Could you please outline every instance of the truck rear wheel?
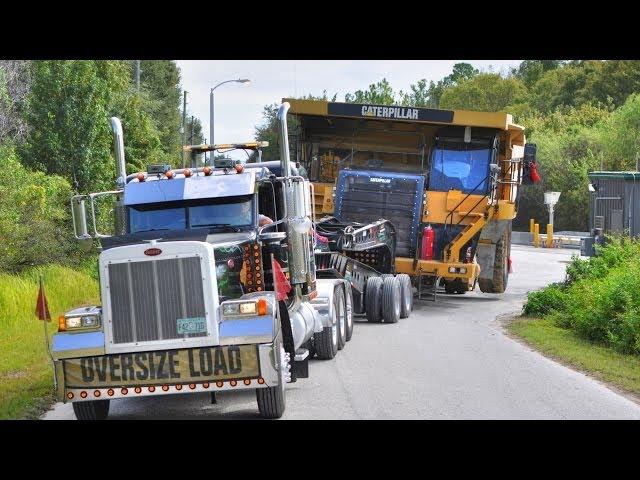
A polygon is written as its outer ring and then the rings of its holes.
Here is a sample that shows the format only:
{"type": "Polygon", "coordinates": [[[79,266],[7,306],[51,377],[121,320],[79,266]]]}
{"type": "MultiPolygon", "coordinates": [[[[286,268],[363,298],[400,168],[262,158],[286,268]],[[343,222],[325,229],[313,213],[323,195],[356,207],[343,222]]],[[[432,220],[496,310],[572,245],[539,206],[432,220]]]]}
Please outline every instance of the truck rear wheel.
{"type": "Polygon", "coordinates": [[[279,384],[276,386],[256,389],[256,396],[259,412],[261,417],[267,419],[273,419],[280,418],[283,414],[286,406],[285,395],[285,385],[284,370],[288,367],[282,363],[286,361],[284,357],[285,351],[280,343],[280,356],[279,363],[280,367],[279,376],[279,384]]]}
{"type": "Polygon", "coordinates": [[[334,358],[338,351],[338,339],[339,335],[338,328],[338,320],[335,303],[331,313],[332,317],[332,325],[328,327],[323,328],[322,332],[315,334],[314,339],[314,345],[317,357],[321,359],[329,360],[334,358]]]}
{"type": "Polygon", "coordinates": [[[382,316],[385,323],[396,323],[399,321],[401,312],[401,287],[398,278],[394,277],[387,277],[383,279],[382,300],[382,316]]]}
{"type": "Polygon", "coordinates": [[[401,288],[401,309],[400,318],[403,319],[408,318],[413,308],[413,291],[411,282],[411,278],[406,274],[399,274],[397,277],[399,281],[401,288]]]}
{"type": "Polygon", "coordinates": [[[110,400],[106,399],[107,400],[98,400],[77,402],[73,402],[72,404],[75,415],[78,420],[105,420],[108,416],[110,404],[110,400]]]}
{"type": "Polygon", "coordinates": [[[353,294],[351,288],[347,285],[345,288],[345,301],[346,323],[346,341],[350,341],[352,337],[353,331],[353,294]]]}
{"type": "Polygon", "coordinates": [[[382,294],[383,280],[378,277],[370,277],[367,279],[365,300],[366,312],[366,317],[369,322],[379,323],[382,319],[381,312],[382,294]]]}
{"type": "Polygon", "coordinates": [[[334,308],[336,311],[337,316],[338,334],[338,350],[342,350],[346,344],[346,327],[347,319],[346,314],[344,290],[341,286],[334,289],[334,308]]]}
{"type": "Polygon", "coordinates": [[[508,266],[508,260],[510,253],[511,232],[509,227],[505,232],[496,245],[496,249],[493,270],[493,277],[489,279],[478,278],[478,284],[482,293],[504,293],[507,287],[509,271],[508,266]]]}

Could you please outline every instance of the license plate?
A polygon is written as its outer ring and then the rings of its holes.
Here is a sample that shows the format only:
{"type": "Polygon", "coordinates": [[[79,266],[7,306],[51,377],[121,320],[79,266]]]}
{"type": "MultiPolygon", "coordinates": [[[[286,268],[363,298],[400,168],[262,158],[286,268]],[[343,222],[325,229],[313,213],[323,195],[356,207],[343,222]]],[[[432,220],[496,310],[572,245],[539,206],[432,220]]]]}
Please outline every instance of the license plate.
{"type": "Polygon", "coordinates": [[[161,385],[167,383],[192,383],[221,380],[256,378],[260,376],[258,345],[235,345],[149,352],[126,353],[64,360],[65,383],[67,388],[76,388],[145,385],[161,385]]]}
{"type": "Polygon", "coordinates": [[[198,333],[207,333],[206,319],[199,317],[197,318],[185,318],[177,319],[177,333],[180,335],[198,333]]]}

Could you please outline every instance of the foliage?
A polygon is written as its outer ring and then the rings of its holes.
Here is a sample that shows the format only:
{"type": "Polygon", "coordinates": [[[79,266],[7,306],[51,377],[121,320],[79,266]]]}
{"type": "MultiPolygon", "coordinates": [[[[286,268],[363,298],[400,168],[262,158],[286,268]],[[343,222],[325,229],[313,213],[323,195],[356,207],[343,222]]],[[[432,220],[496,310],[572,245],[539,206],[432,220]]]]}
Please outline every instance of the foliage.
{"type": "Polygon", "coordinates": [[[146,94],[146,101],[142,103],[141,107],[151,121],[158,135],[160,147],[166,154],[176,156],[180,154],[180,127],[181,123],[180,110],[181,95],[180,84],[180,72],[174,61],[164,60],[142,60],[140,68],[141,72],[140,76],[141,88],[146,94]]]}
{"type": "Polygon", "coordinates": [[[523,313],[530,316],[544,316],[554,311],[562,309],[566,300],[566,296],[561,285],[553,284],[542,290],[529,292],[527,293],[527,302],[523,309],[523,313]]]}
{"type": "Polygon", "coordinates": [[[53,386],[52,368],[45,347],[43,323],[34,316],[35,303],[39,286],[39,275],[43,275],[44,285],[52,320],[47,326],[49,335],[56,331],[56,317],[72,307],[97,303],[99,296],[98,282],[85,274],[59,265],[51,265],[46,267],[31,268],[19,275],[0,274],[0,310],[3,314],[0,318],[0,419],[36,416],[39,412],[33,412],[39,407],[46,407],[38,399],[51,395],[53,386]]]}
{"type": "Polygon", "coordinates": [[[391,86],[384,77],[382,80],[374,84],[370,84],[368,90],[358,90],[352,94],[348,93],[345,96],[345,102],[352,103],[364,103],[382,105],[390,105],[395,103],[395,93],[391,86]]]}
{"type": "Polygon", "coordinates": [[[29,61],[7,60],[0,60],[0,144],[5,142],[20,143],[23,141],[27,133],[27,124],[24,118],[24,110],[26,106],[26,100],[30,85],[29,61]]]}
{"type": "Polygon", "coordinates": [[[527,90],[523,83],[516,78],[503,78],[500,74],[482,73],[461,82],[445,91],[440,100],[440,108],[451,109],[463,109],[494,112],[503,111],[510,105],[516,103],[522,99],[527,90]]]}
{"type": "Polygon", "coordinates": [[[583,338],[612,347],[620,352],[640,355],[640,297],[637,293],[640,289],[640,242],[618,237],[611,237],[605,246],[598,249],[598,256],[583,260],[575,255],[567,269],[567,282],[563,285],[553,284],[540,291],[528,293],[528,300],[523,309],[525,314],[543,316],[553,320],[560,327],[571,329],[583,338]]]}
{"type": "Polygon", "coordinates": [[[14,148],[8,146],[0,147],[0,162],[11,175],[0,175],[0,239],[0,271],[16,272],[30,266],[47,264],[51,262],[73,264],[77,259],[77,251],[70,232],[70,219],[67,205],[71,194],[71,187],[64,178],[54,175],[46,175],[41,172],[30,172],[19,163],[14,148]]]}

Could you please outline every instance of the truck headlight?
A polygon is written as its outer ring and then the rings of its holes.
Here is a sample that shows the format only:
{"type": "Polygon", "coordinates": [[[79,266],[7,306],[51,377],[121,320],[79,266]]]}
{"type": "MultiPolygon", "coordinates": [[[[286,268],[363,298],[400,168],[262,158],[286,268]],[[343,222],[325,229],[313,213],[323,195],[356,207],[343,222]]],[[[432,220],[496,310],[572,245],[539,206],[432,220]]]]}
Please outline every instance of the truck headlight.
{"type": "Polygon", "coordinates": [[[248,301],[233,301],[225,302],[221,305],[222,309],[222,316],[227,317],[259,315],[266,315],[267,311],[267,304],[266,299],[260,297],[260,299],[248,301]]]}
{"type": "Polygon", "coordinates": [[[78,316],[64,317],[63,322],[58,322],[60,323],[59,327],[62,327],[63,324],[65,328],[59,328],[59,331],[64,331],[86,329],[91,329],[96,328],[100,326],[100,317],[97,315],[87,315],[85,316],[78,316]]]}

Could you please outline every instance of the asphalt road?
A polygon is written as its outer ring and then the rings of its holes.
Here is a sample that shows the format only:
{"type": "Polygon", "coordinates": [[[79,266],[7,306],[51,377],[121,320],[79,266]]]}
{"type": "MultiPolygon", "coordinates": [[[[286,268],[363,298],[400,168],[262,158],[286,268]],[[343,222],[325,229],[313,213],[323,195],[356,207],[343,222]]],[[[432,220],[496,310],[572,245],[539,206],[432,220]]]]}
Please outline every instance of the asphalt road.
{"type": "MultiPolygon", "coordinates": [[[[640,419],[640,406],[584,375],[556,363],[505,335],[497,316],[520,311],[527,291],[564,279],[564,268],[574,250],[542,249],[512,245],[513,273],[510,278],[507,293],[500,295],[486,295],[477,291],[463,295],[440,295],[436,303],[417,300],[412,315],[396,324],[369,324],[363,319],[357,319],[353,338],[333,361],[313,360],[310,364],[310,377],[288,385],[286,419],[640,419]]],[[[254,391],[218,393],[218,404],[210,404],[208,394],[181,395],[115,400],[111,403],[110,419],[244,419],[259,418],[254,391]]],[[[72,406],[59,403],[42,418],[48,419],[75,419],[72,406]]]]}

